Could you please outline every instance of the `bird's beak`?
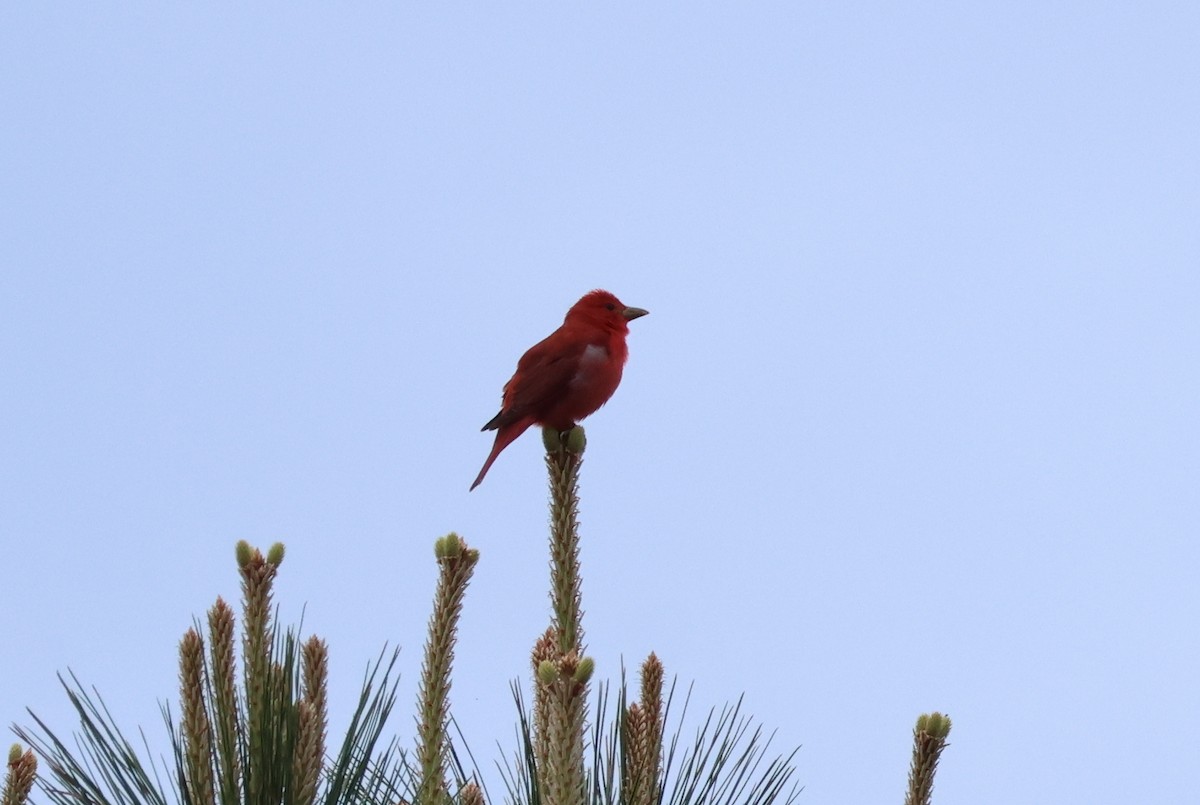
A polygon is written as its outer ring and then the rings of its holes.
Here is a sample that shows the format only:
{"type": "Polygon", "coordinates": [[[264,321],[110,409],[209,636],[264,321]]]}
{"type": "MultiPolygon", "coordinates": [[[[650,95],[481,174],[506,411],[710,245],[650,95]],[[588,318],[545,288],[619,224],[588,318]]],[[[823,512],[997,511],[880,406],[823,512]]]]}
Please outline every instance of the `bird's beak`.
{"type": "Polygon", "coordinates": [[[649,311],[635,307],[626,307],[622,312],[622,316],[628,321],[647,315],[648,315],[649,311]]]}

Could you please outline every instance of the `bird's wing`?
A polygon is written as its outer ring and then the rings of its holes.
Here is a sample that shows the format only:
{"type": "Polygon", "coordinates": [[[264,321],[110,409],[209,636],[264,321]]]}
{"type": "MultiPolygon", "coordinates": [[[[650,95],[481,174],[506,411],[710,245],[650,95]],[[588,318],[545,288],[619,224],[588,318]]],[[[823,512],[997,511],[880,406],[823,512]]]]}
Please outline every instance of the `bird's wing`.
{"type": "Polygon", "coordinates": [[[584,351],[593,339],[589,333],[575,329],[559,328],[547,338],[530,348],[518,362],[517,371],[504,388],[502,411],[488,425],[498,428],[517,420],[530,416],[538,418],[569,392],[569,384],[578,371],[584,351]]]}

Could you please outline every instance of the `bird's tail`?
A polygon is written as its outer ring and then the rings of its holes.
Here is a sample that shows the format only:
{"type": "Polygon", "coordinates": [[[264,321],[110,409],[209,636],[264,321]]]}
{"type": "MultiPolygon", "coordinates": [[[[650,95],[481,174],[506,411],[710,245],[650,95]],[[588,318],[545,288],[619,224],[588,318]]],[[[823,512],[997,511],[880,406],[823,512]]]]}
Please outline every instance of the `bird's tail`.
{"type": "Polygon", "coordinates": [[[512,423],[505,425],[499,429],[492,449],[477,477],[469,489],[474,490],[482,481],[493,463],[501,452],[533,424],[534,420],[528,416],[512,423]]]}

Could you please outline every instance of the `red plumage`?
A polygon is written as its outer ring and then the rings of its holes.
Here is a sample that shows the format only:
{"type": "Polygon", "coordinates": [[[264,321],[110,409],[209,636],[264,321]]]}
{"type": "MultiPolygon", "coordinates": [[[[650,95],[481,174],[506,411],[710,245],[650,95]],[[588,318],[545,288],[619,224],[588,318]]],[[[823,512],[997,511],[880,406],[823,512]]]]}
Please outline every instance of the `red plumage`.
{"type": "Polygon", "coordinates": [[[534,424],[565,431],[606,403],[618,387],[628,354],[626,342],[629,321],[647,314],[646,310],[625,305],[608,291],[594,290],[582,297],[568,312],[562,325],[549,336],[528,350],[520,359],[515,373],[504,387],[501,410],[481,430],[498,430],[493,447],[471,489],[478,486],[501,451],[534,424]]]}

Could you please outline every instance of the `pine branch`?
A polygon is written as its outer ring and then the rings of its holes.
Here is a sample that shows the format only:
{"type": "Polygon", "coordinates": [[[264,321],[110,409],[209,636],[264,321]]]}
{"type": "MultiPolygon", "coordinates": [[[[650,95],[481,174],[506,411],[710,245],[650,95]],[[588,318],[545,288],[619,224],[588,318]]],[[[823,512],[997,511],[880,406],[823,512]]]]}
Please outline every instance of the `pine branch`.
{"type": "Polygon", "coordinates": [[[452,533],[436,542],[435,553],[441,570],[427,639],[418,704],[420,715],[418,726],[418,757],[421,779],[417,801],[423,805],[441,805],[449,800],[446,772],[448,745],[449,693],[456,635],[464,595],[480,552],[469,548],[461,538],[452,533]]]}
{"type": "Polygon", "coordinates": [[[203,639],[195,629],[190,629],[185,634],[180,646],[180,693],[183,711],[182,726],[185,751],[186,787],[192,803],[196,805],[215,805],[213,769],[213,753],[211,724],[205,704],[206,683],[203,639]]]}
{"type": "MultiPolygon", "coordinates": [[[[237,551],[247,609],[245,647],[257,657],[245,659],[244,704],[239,703],[234,652],[234,613],[220,598],[208,614],[211,650],[206,654],[199,627],[187,631],[180,644],[181,723],[176,728],[168,705],[161,708],[172,742],[174,799],[184,805],[260,803],[310,805],[317,801],[363,805],[413,799],[413,783],[404,752],[394,741],[376,755],[378,740],[395,703],[397,683],[392,674],[398,651],[385,666],[383,654],[366,677],[358,706],[337,757],[325,769],[328,652],[324,642],[313,636],[300,648],[292,631],[282,631],[268,621],[271,583],[283,555],[282,545],[273,547],[266,556],[242,542],[237,551]]],[[[41,755],[51,776],[38,784],[56,805],[166,805],[169,799],[153,763],[143,764],[96,692],[87,693],[75,676],[60,678],[82,724],[71,747],[31,712],[36,729],[15,731],[41,755]]]]}
{"type": "Polygon", "coordinates": [[[7,770],[4,786],[0,798],[0,805],[25,805],[29,794],[36,779],[37,761],[32,749],[28,749],[23,752],[18,744],[14,744],[10,749],[7,761],[7,770]]]}
{"type": "Polygon", "coordinates": [[[274,732],[270,684],[273,678],[270,656],[271,637],[269,622],[272,584],[283,555],[283,546],[279,542],[272,547],[268,558],[242,540],[237,546],[237,558],[242,579],[244,610],[243,658],[245,665],[244,681],[246,704],[248,742],[246,764],[246,797],[249,802],[263,802],[269,799],[270,784],[267,778],[271,773],[273,750],[268,741],[274,732]]]}
{"type": "Polygon", "coordinates": [[[661,796],[659,775],[662,755],[662,695],[663,667],[653,652],[641,667],[641,701],[630,704],[625,713],[626,725],[625,729],[627,761],[624,765],[625,772],[622,783],[626,803],[630,805],[654,805],[661,796]]]}
{"type": "Polygon", "coordinates": [[[550,541],[551,563],[551,595],[559,654],[564,656],[572,651],[583,654],[578,519],[578,474],[586,441],[584,428],[577,426],[563,435],[551,429],[544,429],[543,436],[547,451],[546,461],[550,477],[551,499],[551,526],[550,541]]]}
{"type": "Polygon", "coordinates": [[[909,786],[905,805],[930,805],[935,772],[942,752],[948,744],[946,740],[952,725],[950,717],[937,712],[930,714],[923,714],[918,718],[914,731],[914,747],[909,779],[909,786]]]}
{"type": "Polygon", "coordinates": [[[210,696],[215,724],[215,755],[220,801],[223,805],[240,805],[241,756],[243,749],[240,742],[243,730],[237,692],[235,651],[234,647],[235,613],[223,599],[218,597],[208,614],[210,641],[210,696]]]}
{"type": "Polygon", "coordinates": [[[303,697],[297,705],[297,737],[293,763],[294,805],[314,805],[318,782],[324,759],[327,717],[326,706],[327,690],[327,647],[324,641],[314,636],[304,643],[302,654],[303,697]]]}
{"type": "Polygon", "coordinates": [[[552,626],[553,644],[548,646],[542,641],[535,649],[535,723],[539,728],[536,745],[540,754],[538,776],[540,794],[549,805],[582,805],[585,795],[584,742],[588,683],[594,671],[594,661],[584,656],[581,601],[580,546],[578,527],[578,472],[587,441],[583,428],[576,426],[564,434],[546,427],[543,432],[551,494],[551,527],[550,531],[552,626]]]}

